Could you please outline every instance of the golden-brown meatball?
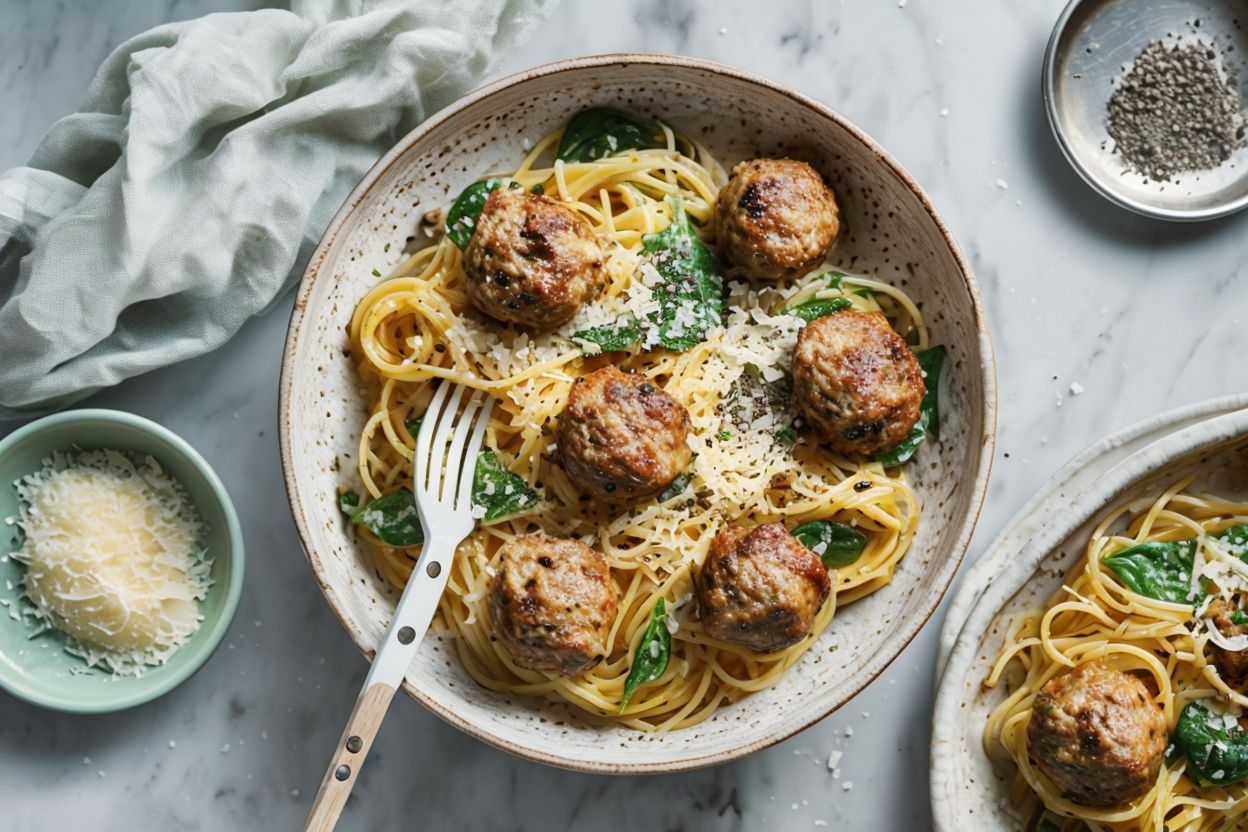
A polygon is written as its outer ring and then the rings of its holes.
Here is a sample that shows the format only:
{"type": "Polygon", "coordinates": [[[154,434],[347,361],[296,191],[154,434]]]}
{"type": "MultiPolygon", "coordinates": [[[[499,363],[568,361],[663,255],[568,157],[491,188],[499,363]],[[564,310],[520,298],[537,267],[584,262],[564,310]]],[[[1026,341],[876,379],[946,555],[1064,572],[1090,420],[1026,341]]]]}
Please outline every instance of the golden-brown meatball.
{"type": "Polygon", "coordinates": [[[605,254],[600,240],[583,218],[551,198],[505,187],[492,191],[483,208],[464,253],[465,287],[470,300],[482,312],[501,321],[539,330],[553,329],[573,318],[581,304],[597,295],[604,284],[603,265],[605,254]]]}
{"type": "Polygon", "coordinates": [[[704,631],[713,638],[740,644],[757,651],[772,652],[791,646],[810,634],[817,613],[831,592],[831,578],[819,557],[801,543],[780,522],[750,527],[727,527],[716,536],[705,560],[694,579],[704,631]]]}
{"type": "Polygon", "coordinates": [[[1027,730],[1028,751],[1041,771],[1074,802],[1088,806],[1110,806],[1128,802],[1146,793],[1157,777],[1168,740],[1163,712],[1144,683],[1135,676],[1089,661],[1049,681],[1035,697],[1027,730]]]}
{"type": "MultiPolygon", "coordinates": [[[[1211,658],[1222,680],[1231,686],[1243,690],[1248,684],[1248,650],[1240,651],[1227,650],[1215,644],[1210,644],[1211,658]]],[[[1206,615],[1224,636],[1233,637],[1248,634],[1248,623],[1236,624],[1232,617],[1240,609],[1224,600],[1219,598],[1212,601],[1207,610],[1206,615]]]]}
{"type": "Polygon", "coordinates": [[[625,374],[612,365],[576,379],[560,417],[556,433],[558,450],[565,471],[580,488],[601,499],[614,503],[631,503],[654,497],[673,482],[690,461],[691,450],[687,443],[689,417],[685,408],[644,375],[625,374]]]}
{"type": "Polygon", "coordinates": [[[715,211],[715,228],[719,250],[726,259],[753,278],[777,280],[797,278],[809,272],[822,262],[840,231],[839,211],[833,194],[816,171],[806,163],[786,158],[749,160],[735,165],[729,182],[720,190],[715,211]]]}
{"type": "Polygon", "coordinates": [[[605,556],[577,540],[536,533],[517,537],[503,547],[499,568],[490,585],[490,604],[496,635],[516,664],[527,669],[568,676],[578,675],[599,663],[609,652],[608,636],[617,614],[616,593],[605,556]]]}
{"type": "Polygon", "coordinates": [[[846,310],[815,318],[800,331],[793,361],[793,397],[803,418],[816,429],[834,450],[844,454],[878,454],[887,452],[907,438],[921,414],[920,405],[926,390],[921,369],[912,350],[881,313],[846,310]]]}

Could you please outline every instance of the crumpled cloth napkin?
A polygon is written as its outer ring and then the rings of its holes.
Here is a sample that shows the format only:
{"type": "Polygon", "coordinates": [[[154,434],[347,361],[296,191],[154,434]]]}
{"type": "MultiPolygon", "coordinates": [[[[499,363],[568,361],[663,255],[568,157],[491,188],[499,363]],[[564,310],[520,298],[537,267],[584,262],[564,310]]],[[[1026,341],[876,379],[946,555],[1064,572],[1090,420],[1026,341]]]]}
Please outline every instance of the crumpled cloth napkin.
{"type": "Polygon", "coordinates": [[[102,64],[77,113],[56,122],[27,164],[0,175],[0,417],[15,417],[61,407],[123,379],[210,351],[227,341],[248,318],[266,309],[297,279],[322,230],[354,184],[381,153],[424,118],[463,94],[552,8],[554,0],[389,0],[294,0],[291,9],[218,14],[157,27],[124,43],[102,64]]]}

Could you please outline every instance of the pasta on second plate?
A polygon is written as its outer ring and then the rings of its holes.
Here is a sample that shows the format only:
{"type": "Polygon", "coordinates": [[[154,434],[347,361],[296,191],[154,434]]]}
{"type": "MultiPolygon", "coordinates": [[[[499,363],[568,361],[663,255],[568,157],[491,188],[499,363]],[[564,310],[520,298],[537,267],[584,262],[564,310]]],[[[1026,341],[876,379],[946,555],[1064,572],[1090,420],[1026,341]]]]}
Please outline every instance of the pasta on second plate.
{"type": "Polygon", "coordinates": [[[988,718],[983,737],[988,755],[1015,771],[1013,797],[1037,831],[1102,830],[1153,832],[1208,832],[1243,828],[1248,821],[1248,734],[1241,725],[1248,692],[1248,504],[1190,490],[1191,478],[1177,482],[1154,499],[1122,505],[1108,513],[1092,534],[1086,551],[1046,608],[1017,619],[985,686],[1004,686],[1009,693],[988,718]]]}

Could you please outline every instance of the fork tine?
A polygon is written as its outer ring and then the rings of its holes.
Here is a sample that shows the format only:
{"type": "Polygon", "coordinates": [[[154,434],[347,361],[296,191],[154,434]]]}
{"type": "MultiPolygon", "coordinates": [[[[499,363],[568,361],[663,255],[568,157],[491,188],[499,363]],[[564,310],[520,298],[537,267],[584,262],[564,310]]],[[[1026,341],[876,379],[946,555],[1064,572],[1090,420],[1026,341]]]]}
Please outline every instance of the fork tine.
{"type": "Polygon", "coordinates": [[[476,460],[479,454],[494,403],[493,397],[487,397],[484,405],[477,414],[472,434],[465,449],[460,477],[459,490],[455,506],[456,511],[471,511],[471,499],[475,474],[476,460]]]}
{"type": "Polygon", "coordinates": [[[459,406],[466,388],[459,384],[454,384],[447,405],[438,418],[437,429],[433,439],[430,462],[429,493],[435,501],[442,501],[446,481],[445,462],[450,433],[457,421],[459,406]]]}
{"type": "Polygon", "coordinates": [[[441,408],[451,385],[447,382],[442,382],[438,386],[424,414],[417,438],[415,451],[413,481],[415,492],[428,491],[427,479],[429,475],[430,447],[441,408]]]}
{"type": "Polygon", "coordinates": [[[446,453],[445,476],[442,498],[450,507],[454,507],[456,494],[460,486],[464,467],[467,461],[464,451],[465,442],[474,422],[475,417],[482,404],[482,395],[474,391],[455,427],[455,431],[449,448],[446,453]]]}

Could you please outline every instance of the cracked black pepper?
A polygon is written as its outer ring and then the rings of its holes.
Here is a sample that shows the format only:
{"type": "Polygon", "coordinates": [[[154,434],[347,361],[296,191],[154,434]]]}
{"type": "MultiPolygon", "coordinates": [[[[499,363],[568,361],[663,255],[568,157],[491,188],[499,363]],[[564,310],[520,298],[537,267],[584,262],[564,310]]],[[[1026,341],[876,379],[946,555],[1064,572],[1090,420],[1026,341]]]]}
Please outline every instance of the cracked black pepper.
{"type": "Polygon", "coordinates": [[[1168,47],[1154,40],[1140,53],[1109,99],[1107,128],[1118,152],[1128,167],[1153,181],[1168,181],[1175,173],[1214,169],[1223,163],[1244,143],[1245,123],[1235,77],[1226,77],[1220,69],[1217,51],[1209,44],[1198,42],[1168,47]]]}

